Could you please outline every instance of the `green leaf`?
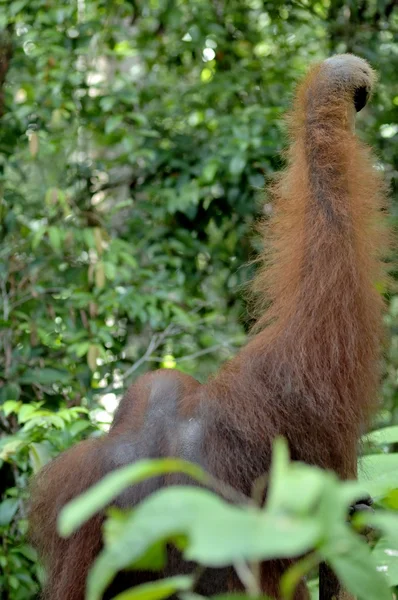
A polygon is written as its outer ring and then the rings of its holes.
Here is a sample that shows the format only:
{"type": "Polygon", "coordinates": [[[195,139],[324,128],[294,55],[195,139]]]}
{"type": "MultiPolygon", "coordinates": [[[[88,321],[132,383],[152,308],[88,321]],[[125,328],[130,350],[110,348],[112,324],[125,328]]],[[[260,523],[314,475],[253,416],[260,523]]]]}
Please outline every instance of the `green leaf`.
{"type": "Polygon", "coordinates": [[[287,444],[285,440],[281,438],[277,438],[274,443],[273,448],[273,456],[272,465],[269,478],[270,484],[270,488],[266,504],[266,510],[277,511],[294,508],[299,511],[306,511],[310,506],[314,504],[321,493],[325,482],[325,473],[315,468],[311,469],[303,468],[303,464],[295,463],[290,464],[289,459],[289,452],[287,444]]]}
{"type": "Polygon", "coordinates": [[[126,56],[134,56],[137,52],[136,48],[134,48],[131,44],[131,42],[127,40],[123,40],[115,44],[114,49],[115,54],[121,56],[125,57],[126,56]]]}
{"type": "Polygon", "coordinates": [[[36,551],[30,546],[25,544],[21,545],[19,545],[15,550],[17,553],[22,555],[32,562],[37,562],[38,559],[36,551]]]}
{"type": "Polygon", "coordinates": [[[382,539],[378,541],[372,552],[373,559],[377,566],[378,570],[386,575],[390,587],[398,585],[398,547],[393,547],[384,537],[382,539]]]}
{"type": "Polygon", "coordinates": [[[373,431],[364,436],[364,441],[372,444],[377,445],[393,444],[398,442],[398,426],[396,425],[373,431]]]}
{"type": "Polygon", "coordinates": [[[125,489],[129,486],[155,476],[176,472],[183,473],[202,483],[206,483],[209,479],[205,472],[198,466],[179,459],[169,458],[170,459],[144,460],[121,468],[105,476],[101,481],[79,497],[73,500],[61,511],[58,523],[58,529],[61,535],[66,537],[75,531],[87,520],[103,509],[125,489]]]}
{"type": "Polygon", "coordinates": [[[281,593],[284,599],[289,600],[293,600],[295,595],[295,591],[302,580],[319,565],[321,559],[318,553],[312,552],[301,558],[290,566],[284,573],[281,579],[280,588],[281,593]]]}
{"type": "Polygon", "coordinates": [[[296,519],[285,514],[279,515],[254,508],[249,510],[229,504],[214,494],[204,489],[184,486],[173,486],[159,490],[149,497],[130,514],[119,537],[101,552],[90,573],[88,580],[89,599],[94,600],[99,599],[117,571],[127,568],[136,562],[152,545],[160,540],[170,540],[176,537],[186,537],[188,542],[183,552],[185,560],[194,561],[208,567],[221,567],[244,561],[253,561],[296,556],[307,551],[320,540],[321,532],[320,524],[313,515],[296,519]]]}
{"type": "Polygon", "coordinates": [[[89,341],[85,341],[83,342],[74,344],[73,349],[73,350],[78,358],[80,358],[86,355],[89,349],[90,345],[89,341]]]}
{"type": "Polygon", "coordinates": [[[203,169],[202,174],[203,180],[208,183],[212,182],[214,179],[219,167],[219,162],[213,159],[206,163],[203,169]]]}
{"type": "Polygon", "coordinates": [[[384,495],[383,500],[383,504],[385,508],[391,509],[397,511],[398,511],[398,485],[395,489],[391,489],[384,495]]]}
{"type": "Polygon", "coordinates": [[[329,562],[339,579],[349,592],[360,597],[363,600],[391,600],[391,594],[385,576],[377,570],[377,565],[366,543],[346,527],[341,527],[336,533],[340,540],[339,549],[337,552],[335,547],[329,551],[328,548],[323,548],[322,553],[327,562],[329,562]]]}
{"type": "Polygon", "coordinates": [[[5,526],[10,524],[18,509],[20,501],[18,498],[8,498],[0,503],[0,526],[5,526]]]}
{"type": "Polygon", "coordinates": [[[358,464],[358,478],[368,493],[373,496],[381,496],[388,492],[391,488],[398,488],[398,454],[381,454],[377,455],[370,455],[360,458],[358,464]]]}
{"type": "Polygon", "coordinates": [[[109,134],[115,131],[123,121],[123,116],[119,115],[113,115],[108,118],[107,119],[105,123],[105,134],[109,134]]]}
{"type": "MultiPolygon", "coordinates": [[[[225,593],[227,594],[222,594],[211,596],[212,600],[273,600],[267,596],[254,596],[242,593],[225,593]]],[[[202,597],[195,594],[191,594],[187,593],[183,595],[183,600],[200,600],[202,597]]]]}
{"type": "Polygon", "coordinates": [[[26,423],[23,427],[21,431],[25,432],[25,433],[37,427],[43,427],[47,429],[49,425],[61,430],[65,429],[65,421],[56,414],[50,414],[46,416],[40,416],[33,415],[26,423]]]}
{"type": "Polygon", "coordinates": [[[376,499],[379,498],[383,498],[388,495],[390,491],[394,489],[398,489],[398,472],[394,471],[390,471],[388,472],[374,475],[371,480],[362,479],[365,492],[376,499]]]}
{"type": "Polygon", "coordinates": [[[29,404],[23,404],[20,408],[18,415],[18,422],[22,424],[23,423],[24,423],[34,416],[36,412],[36,407],[29,404]]]}
{"type": "Polygon", "coordinates": [[[91,426],[91,423],[88,421],[78,420],[71,424],[69,430],[72,437],[76,437],[85,430],[91,426]]]}
{"type": "Polygon", "coordinates": [[[10,4],[9,8],[10,14],[10,15],[15,16],[17,16],[27,4],[28,4],[29,0],[13,0],[10,4]]]}
{"type": "Polygon", "coordinates": [[[60,384],[64,383],[68,383],[70,377],[68,372],[64,370],[49,368],[44,368],[40,369],[27,369],[23,375],[20,379],[20,382],[26,384],[34,384],[36,383],[44,385],[50,385],[54,383],[60,384]]]}
{"type": "Polygon", "coordinates": [[[360,521],[365,523],[382,531],[384,536],[393,548],[398,549],[398,513],[389,511],[378,511],[374,513],[365,513],[358,515],[360,521]]]}
{"type": "Polygon", "coordinates": [[[62,238],[61,231],[56,227],[53,226],[48,229],[49,239],[50,244],[53,250],[57,253],[61,252],[62,242],[62,238]]]}
{"type": "Polygon", "coordinates": [[[7,417],[12,413],[17,413],[20,406],[21,406],[21,402],[13,400],[8,400],[1,405],[0,409],[2,410],[6,417],[7,417]]]}
{"type": "MultiPolygon", "coordinates": [[[[170,596],[175,593],[189,590],[193,584],[193,578],[188,576],[177,576],[137,586],[118,595],[113,600],[161,600],[170,596]]],[[[90,596],[88,596],[88,600],[90,600],[90,596]]]]}
{"type": "Polygon", "coordinates": [[[29,449],[30,462],[31,462],[34,474],[36,473],[46,464],[51,460],[52,456],[49,451],[48,443],[36,443],[34,442],[30,444],[29,449]]]}
{"type": "Polygon", "coordinates": [[[19,449],[24,445],[24,441],[21,439],[19,439],[15,436],[8,436],[3,439],[0,439],[0,459],[7,461],[11,455],[13,455],[18,452],[19,449]]]}
{"type": "Polygon", "coordinates": [[[244,156],[236,154],[231,160],[229,166],[229,170],[232,176],[233,175],[239,175],[244,169],[246,165],[246,159],[244,156]]]}
{"type": "MultiPolygon", "coordinates": [[[[132,566],[135,569],[139,570],[158,571],[164,568],[167,563],[168,554],[167,553],[167,549],[164,544],[162,540],[154,544],[150,547],[148,549],[132,566]]],[[[174,538],[172,541],[177,542],[174,538]]]]}
{"type": "Polygon", "coordinates": [[[378,454],[365,456],[359,459],[360,477],[366,480],[366,477],[370,477],[375,474],[379,475],[379,474],[383,473],[398,472],[398,453],[396,454],[378,454]]]}

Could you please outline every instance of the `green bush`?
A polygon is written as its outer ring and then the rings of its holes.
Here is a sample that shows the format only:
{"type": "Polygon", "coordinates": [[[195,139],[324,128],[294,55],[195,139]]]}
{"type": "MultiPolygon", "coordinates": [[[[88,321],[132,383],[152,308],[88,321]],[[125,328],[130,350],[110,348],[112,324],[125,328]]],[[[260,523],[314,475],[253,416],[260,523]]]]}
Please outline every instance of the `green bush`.
{"type": "MultiPolygon", "coordinates": [[[[87,586],[87,600],[99,600],[117,572],[139,564],[139,568],[158,570],[165,565],[167,543],[175,544],[182,552],[184,557],[204,568],[234,566],[248,594],[261,596],[261,587],[258,578],[258,561],[276,558],[302,557],[283,577],[281,585],[284,600],[292,600],[297,583],[323,560],[330,564],[348,590],[363,600],[382,600],[391,598],[390,587],[398,584],[398,513],[386,510],[357,514],[353,519],[359,530],[365,525],[376,527],[380,533],[370,549],[347,523],[348,508],[371,488],[379,505],[388,504],[391,509],[398,510],[397,496],[392,501],[390,489],[398,484],[398,454],[388,455],[394,467],[387,469],[379,462],[380,455],[366,457],[375,461],[377,475],[373,481],[340,483],[333,474],[299,463],[289,463],[287,447],[281,439],[275,443],[275,451],[269,481],[268,495],[264,508],[249,497],[244,505],[241,497],[203,472],[196,466],[173,459],[140,462],[120,469],[108,475],[99,483],[64,508],[59,519],[60,535],[69,535],[97,512],[107,507],[123,489],[146,478],[173,471],[182,471],[227,498],[228,503],[212,491],[186,486],[176,486],[160,489],[131,511],[110,510],[104,528],[104,546],[89,574],[87,586]]],[[[188,577],[179,577],[141,586],[122,594],[119,598],[144,596],[149,593],[157,599],[194,586],[195,576],[188,577]]],[[[398,427],[394,427],[390,439],[398,440],[398,427]]]]}

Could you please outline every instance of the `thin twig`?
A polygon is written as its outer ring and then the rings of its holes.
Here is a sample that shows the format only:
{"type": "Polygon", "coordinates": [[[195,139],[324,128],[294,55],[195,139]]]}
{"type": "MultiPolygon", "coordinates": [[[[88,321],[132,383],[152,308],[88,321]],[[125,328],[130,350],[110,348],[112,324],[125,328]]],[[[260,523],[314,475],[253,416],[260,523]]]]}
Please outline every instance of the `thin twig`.
{"type": "Polygon", "coordinates": [[[154,350],[156,349],[158,341],[158,337],[156,333],[151,339],[147,348],[144,354],[134,363],[127,370],[122,376],[122,379],[125,380],[140,367],[143,363],[147,361],[154,350]]]}
{"type": "MultiPolygon", "coordinates": [[[[4,373],[6,380],[7,378],[11,367],[12,359],[12,351],[11,340],[12,332],[10,328],[5,328],[2,332],[3,343],[4,351],[4,373]]],[[[2,295],[3,303],[3,318],[6,323],[9,317],[10,311],[9,297],[7,293],[6,285],[3,279],[0,279],[0,286],[2,295]]]]}
{"type": "Polygon", "coordinates": [[[240,580],[244,586],[249,596],[259,597],[261,594],[261,590],[258,582],[254,574],[247,563],[243,561],[238,562],[234,563],[234,567],[237,574],[240,580]]]}
{"type": "MultiPolygon", "coordinates": [[[[230,344],[227,342],[222,342],[224,343],[217,344],[208,348],[203,349],[196,352],[192,354],[184,356],[177,358],[178,362],[193,360],[201,356],[214,352],[223,348],[228,348],[230,344]]],[[[165,359],[159,358],[154,357],[149,359],[148,358],[149,362],[161,362],[165,359]]]]}
{"type": "Polygon", "coordinates": [[[3,317],[4,321],[8,321],[8,319],[10,311],[9,298],[7,292],[5,283],[3,279],[0,279],[0,286],[2,295],[3,305],[3,317]]]}
{"type": "Polygon", "coordinates": [[[174,335],[177,333],[181,332],[181,328],[176,327],[174,324],[169,324],[163,332],[154,334],[151,339],[145,352],[136,362],[131,365],[123,375],[121,379],[125,380],[133,373],[144,363],[150,360],[151,354],[162,344],[166,337],[174,335]]]}

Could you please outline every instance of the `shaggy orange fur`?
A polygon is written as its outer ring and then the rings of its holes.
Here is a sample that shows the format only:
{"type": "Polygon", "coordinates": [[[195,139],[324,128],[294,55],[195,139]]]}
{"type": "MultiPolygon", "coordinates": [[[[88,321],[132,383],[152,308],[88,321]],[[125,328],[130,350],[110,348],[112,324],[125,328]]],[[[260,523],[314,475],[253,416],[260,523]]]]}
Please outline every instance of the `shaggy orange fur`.
{"type": "MultiPolygon", "coordinates": [[[[43,469],[32,487],[31,535],[46,565],[49,579],[44,597],[54,600],[83,600],[86,574],[101,545],[101,514],[68,540],[61,540],[56,533],[56,518],[62,506],[111,470],[144,457],[177,456],[200,463],[215,476],[248,495],[256,478],[269,470],[272,441],[278,434],[287,437],[293,458],[333,470],[342,478],[355,478],[358,439],[376,405],[382,328],[382,301],[374,286],[384,278],[380,254],[387,236],[383,228],[383,188],[367,148],[357,140],[353,130],[354,108],[361,109],[374,83],[374,73],[366,62],[349,54],[330,58],[311,70],[298,92],[289,122],[291,142],[287,168],[272,188],[275,201],[274,215],[263,236],[270,243],[264,257],[265,266],[254,282],[261,312],[252,340],[204,386],[177,371],[157,371],[141,377],[124,396],[107,437],[84,442],[62,455],[43,469]]],[[[231,570],[208,570],[198,583],[197,592],[208,595],[240,587],[231,570]]],[[[289,562],[273,561],[262,565],[263,592],[279,599],[279,579],[289,562]]],[[[157,479],[130,488],[116,501],[119,506],[132,506],[165,482],[157,479]]],[[[154,574],[135,572],[122,574],[106,596],[152,578],[154,574]]],[[[158,576],[178,573],[191,569],[172,548],[166,570],[158,576]]],[[[308,600],[308,591],[303,581],[295,594],[295,600],[308,600]]]]}

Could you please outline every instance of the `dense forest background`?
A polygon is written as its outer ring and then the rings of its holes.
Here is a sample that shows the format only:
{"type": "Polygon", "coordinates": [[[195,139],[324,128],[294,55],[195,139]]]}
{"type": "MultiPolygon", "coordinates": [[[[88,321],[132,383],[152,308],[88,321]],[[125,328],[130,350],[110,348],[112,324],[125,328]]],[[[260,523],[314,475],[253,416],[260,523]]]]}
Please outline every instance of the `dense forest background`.
{"type": "MultiPolygon", "coordinates": [[[[27,485],[30,474],[53,456],[81,438],[105,430],[124,388],[140,373],[160,366],[175,367],[204,379],[243,344],[252,318],[245,292],[259,245],[252,223],[272,210],[263,189],[283,163],[281,153],[286,141],[283,119],[296,84],[311,63],[336,52],[352,52],[369,60],[380,79],[374,99],[358,118],[358,134],[373,146],[391,193],[391,223],[397,224],[398,114],[398,12],[394,0],[287,0],[80,0],[62,3],[52,0],[0,0],[0,568],[0,587],[7,598],[28,600],[36,595],[38,576],[35,555],[25,542],[27,485]]],[[[390,290],[382,290],[389,304],[385,370],[378,426],[398,424],[398,295],[394,282],[390,290]]],[[[397,265],[393,255],[389,260],[393,276],[397,265]]]]}

